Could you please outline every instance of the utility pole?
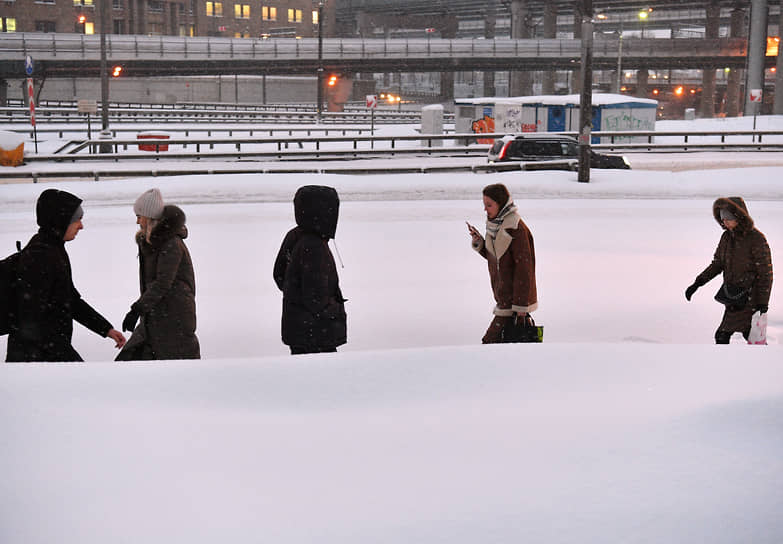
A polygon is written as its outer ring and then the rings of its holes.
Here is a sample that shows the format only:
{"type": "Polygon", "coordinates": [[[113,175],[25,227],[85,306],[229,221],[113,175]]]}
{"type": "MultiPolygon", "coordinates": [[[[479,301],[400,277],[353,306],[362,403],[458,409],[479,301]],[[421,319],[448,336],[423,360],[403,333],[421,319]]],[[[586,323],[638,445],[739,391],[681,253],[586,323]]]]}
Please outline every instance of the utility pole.
{"type": "MultiPolygon", "coordinates": [[[[100,3],[99,9],[100,23],[100,69],[101,91],[101,115],[102,127],[100,139],[110,139],[109,124],[109,87],[106,46],[106,34],[107,12],[106,5],[109,0],[98,0],[100,3]]],[[[102,143],[99,149],[101,153],[111,153],[112,149],[111,144],[107,143],[102,143]]]]}
{"type": "Polygon", "coordinates": [[[582,23],[581,50],[581,62],[582,86],[580,100],[580,116],[578,142],[579,154],[578,181],[586,183],[590,182],[590,169],[592,114],[592,62],[593,28],[592,22],[593,12],[592,0],[581,0],[581,19],[582,23]]]}
{"type": "Polygon", "coordinates": [[[747,116],[759,114],[763,95],[764,81],[764,69],[768,18],[768,0],[751,0],[750,21],[750,27],[748,37],[748,56],[746,78],[744,114],[747,116]],[[760,92],[761,96],[752,97],[751,90],[760,92]]]}
{"type": "Polygon", "coordinates": [[[318,57],[317,80],[317,93],[316,116],[316,120],[317,124],[321,124],[323,99],[323,77],[324,73],[323,60],[323,14],[324,0],[319,0],[318,5],[318,57]]]}

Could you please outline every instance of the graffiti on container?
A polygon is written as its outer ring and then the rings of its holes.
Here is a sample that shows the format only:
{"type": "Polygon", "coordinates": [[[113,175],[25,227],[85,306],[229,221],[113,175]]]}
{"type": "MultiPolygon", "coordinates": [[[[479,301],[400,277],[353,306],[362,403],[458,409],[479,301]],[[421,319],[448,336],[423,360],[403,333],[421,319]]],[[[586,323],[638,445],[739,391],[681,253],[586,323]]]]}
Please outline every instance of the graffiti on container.
{"type": "MultiPolygon", "coordinates": [[[[642,131],[652,131],[655,129],[654,124],[654,118],[650,119],[635,116],[632,111],[624,110],[605,110],[601,123],[601,130],[606,131],[631,131],[635,130],[642,131]]],[[[626,137],[615,137],[614,142],[631,142],[633,137],[628,136],[626,137]]]]}

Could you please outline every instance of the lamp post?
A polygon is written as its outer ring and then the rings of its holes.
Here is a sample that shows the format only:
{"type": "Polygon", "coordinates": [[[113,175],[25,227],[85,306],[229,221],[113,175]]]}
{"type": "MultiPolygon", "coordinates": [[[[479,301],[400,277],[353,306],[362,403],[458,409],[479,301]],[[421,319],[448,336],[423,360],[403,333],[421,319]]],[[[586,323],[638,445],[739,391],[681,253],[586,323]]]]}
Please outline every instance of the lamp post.
{"type": "Polygon", "coordinates": [[[323,60],[323,14],[324,0],[319,0],[318,5],[318,57],[317,80],[317,93],[316,116],[317,125],[321,123],[323,96],[323,77],[324,73],[323,60]]]}
{"type": "MultiPolygon", "coordinates": [[[[109,113],[108,109],[109,95],[109,86],[106,49],[106,28],[107,14],[106,3],[110,0],[100,0],[100,68],[101,90],[101,115],[102,127],[100,139],[110,139],[110,133],[108,129],[109,125],[109,113]]],[[[100,153],[112,153],[111,144],[103,142],[100,146],[100,153]]]]}
{"type": "Polygon", "coordinates": [[[622,28],[618,32],[618,48],[617,71],[617,91],[618,95],[621,91],[622,85],[622,64],[623,42],[623,37],[622,28]]]}
{"type": "Polygon", "coordinates": [[[641,22],[641,37],[643,40],[644,36],[644,30],[646,25],[645,24],[648,19],[650,10],[643,10],[638,13],[638,17],[641,22]]]}

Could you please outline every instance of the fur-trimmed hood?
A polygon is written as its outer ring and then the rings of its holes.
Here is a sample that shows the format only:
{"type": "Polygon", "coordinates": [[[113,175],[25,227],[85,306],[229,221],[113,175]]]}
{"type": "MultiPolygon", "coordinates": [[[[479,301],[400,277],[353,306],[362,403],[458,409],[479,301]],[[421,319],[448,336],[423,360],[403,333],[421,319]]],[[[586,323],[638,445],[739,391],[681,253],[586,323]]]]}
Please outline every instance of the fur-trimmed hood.
{"type": "MultiPolygon", "coordinates": [[[[177,206],[173,205],[165,205],[161,218],[158,223],[153,229],[151,234],[149,244],[156,248],[160,247],[169,239],[173,236],[178,236],[183,239],[187,238],[188,234],[187,226],[185,226],[186,216],[183,210],[177,206]]],[[[144,241],[144,234],[140,231],[137,235],[137,241],[144,241]]]]}
{"type": "Polygon", "coordinates": [[[730,197],[722,197],[717,199],[713,205],[713,216],[723,230],[727,230],[720,217],[720,213],[721,209],[726,209],[736,217],[738,222],[737,229],[744,233],[750,232],[754,227],[754,222],[748,212],[747,207],[742,197],[736,196],[730,197]]]}

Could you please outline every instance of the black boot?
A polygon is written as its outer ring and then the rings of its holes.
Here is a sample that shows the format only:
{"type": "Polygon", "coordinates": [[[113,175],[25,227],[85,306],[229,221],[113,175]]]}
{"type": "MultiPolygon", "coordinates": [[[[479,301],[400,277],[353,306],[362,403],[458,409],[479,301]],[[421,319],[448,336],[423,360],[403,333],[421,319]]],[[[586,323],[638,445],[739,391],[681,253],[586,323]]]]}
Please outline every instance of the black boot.
{"type": "Polygon", "coordinates": [[[715,334],[715,338],[716,344],[729,344],[732,333],[724,331],[718,330],[715,334]]]}

